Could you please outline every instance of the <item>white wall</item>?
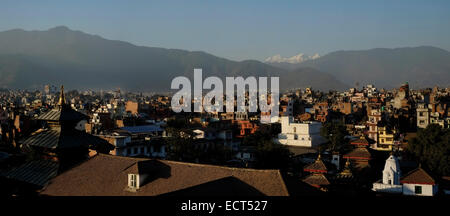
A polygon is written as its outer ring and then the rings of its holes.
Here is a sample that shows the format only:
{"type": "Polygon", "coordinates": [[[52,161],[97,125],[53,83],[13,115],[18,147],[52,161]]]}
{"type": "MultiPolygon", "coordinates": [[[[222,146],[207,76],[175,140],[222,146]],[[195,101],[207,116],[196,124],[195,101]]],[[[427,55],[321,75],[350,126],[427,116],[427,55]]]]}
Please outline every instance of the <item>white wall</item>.
{"type": "Polygon", "coordinates": [[[282,132],[278,136],[278,143],[287,145],[309,147],[314,147],[319,145],[325,142],[324,138],[320,136],[320,130],[322,126],[320,122],[296,123],[293,122],[293,116],[283,116],[281,121],[282,125],[282,132]]]}
{"type": "Polygon", "coordinates": [[[419,184],[409,184],[405,183],[404,185],[403,183],[403,194],[405,195],[409,195],[426,196],[432,196],[436,194],[438,189],[437,185],[419,184]],[[415,191],[415,186],[421,186],[422,188],[422,194],[416,194],[415,191]]]}
{"type": "Polygon", "coordinates": [[[402,193],[402,185],[391,185],[379,183],[373,183],[373,186],[372,190],[378,192],[395,193],[402,193]]]}

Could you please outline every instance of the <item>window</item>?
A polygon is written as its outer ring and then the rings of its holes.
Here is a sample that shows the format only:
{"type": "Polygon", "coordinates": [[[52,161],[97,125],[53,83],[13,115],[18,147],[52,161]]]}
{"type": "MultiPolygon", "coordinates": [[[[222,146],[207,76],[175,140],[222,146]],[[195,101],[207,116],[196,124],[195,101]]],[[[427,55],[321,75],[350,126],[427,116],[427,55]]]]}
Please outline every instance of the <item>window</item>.
{"type": "Polygon", "coordinates": [[[415,194],[422,194],[422,186],[415,186],[415,194]]]}
{"type": "Polygon", "coordinates": [[[294,133],[296,133],[296,127],[294,127],[294,133]]]}
{"type": "Polygon", "coordinates": [[[137,188],[137,175],[135,174],[128,174],[128,186],[131,188],[137,188]]]}

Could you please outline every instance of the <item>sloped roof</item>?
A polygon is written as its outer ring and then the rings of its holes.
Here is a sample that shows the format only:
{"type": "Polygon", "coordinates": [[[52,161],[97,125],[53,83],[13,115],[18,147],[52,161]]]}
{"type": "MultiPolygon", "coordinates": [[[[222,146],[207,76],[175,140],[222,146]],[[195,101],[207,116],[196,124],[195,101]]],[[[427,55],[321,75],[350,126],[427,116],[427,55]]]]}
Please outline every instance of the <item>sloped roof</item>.
{"type": "Polygon", "coordinates": [[[327,172],[327,168],[323,162],[322,160],[316,160],[314,163],[307,165],[304,167],[304,171],[309,172],[318,172],[325,173],[327,172]]]}
{"type": "Polygon", "coordinates": [[[369,141],[364,137],[360,137],[360,138],[350,141],[350,144],[355,145],[360,145],[367,146],[369,145],[369,141]]]}
{"type": "Polygon", "coordinates": [[[265,196],[262,193],[250,185],[249,185],[235,177],[231,176],[202,184],[188,188],[161,195],[164,196],[206,196],[208,197],[215,196],[265,196]]]}
{"type": "Polygon", "coordinates": [[[89,118],[87,116],[68,107],[63,106],[61,109],[53,109],[45,113],[44,113],[37,117],[37,120],[52,121],[79,121],[84,120],[89,118]]]}
{"type": "Polygon", "coordinates": [[[178,191],[229,177],[233,177],[243,183],[254,188],[262,194],[270,196],[289,196],[288,192],[280,173],[278,170],[259,170],[216,166],[161,160],[153,160],[115,156],[99,154],[76,167],[69,170],[53,179],[49,185],[42,191],[41,195],[47,195],[58,196],[62,195],[97,196],[152,196],[166,194],[172,192],[178,191]],[[147,166],[147,171],[148,176],[144,184],[140,186],[136,192],[131,192],[127,190],[128,180],[127,176],[129,173],[136,172],[142,173],[140,165],[147,166]]]}
{"type": "Polygon", "coordinates": [[[35,161],[31,161],[24,164],[5,173],[4,176],[11,179],[32,184],[39,186],[43,186],[52,178],[56,176],[58,172],[59,164],[56,162],[48,160],[37,160],[35,161]]]}
{"type": "Polygon", "coordinates": [[[38,130],[33,134],[24,140],[22,144],[27,145],[53,149],[71,148],[82,147],[96,146],[102,144],[107,145],[107,141],[95,136],[80,131],[74,130],[61,130],[61,127],[53,127],[51,128],[38,130]]]}
{"type": "Polygon", "coordinates": [[[434,185],[435,184],[435,180],[424,170],[420,167],[414,170],[413,170],[405,175],[405,176],[401,178],[401,183],[420,184],[430,184],[434,185]]]}
{"type": "Polygon", "coordinates": [[[371,157],[371,155],[369,151],[365,148],[355,148],[349,153],[344,155],[343,158],[356,159],[370,159],[371,157]]]}
{"type": "Polygon", "coordinates": [[[302,181],[306,183],[314,186],[318,185],[321,186],[330,185],[330,183],[326,177],[322,174],[313,174],[306,176],[302,181]]]}

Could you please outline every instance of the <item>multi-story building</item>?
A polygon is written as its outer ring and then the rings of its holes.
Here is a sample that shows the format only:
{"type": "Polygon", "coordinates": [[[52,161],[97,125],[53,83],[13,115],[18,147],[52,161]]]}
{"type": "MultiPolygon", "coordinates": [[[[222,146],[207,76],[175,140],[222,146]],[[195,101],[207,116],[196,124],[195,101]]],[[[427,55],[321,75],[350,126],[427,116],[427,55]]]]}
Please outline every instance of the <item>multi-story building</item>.
{"type": "Polygon", "coordinates": [[[312,147],[316,147],[325,142],[325,140],[320,134],[320,130],[322,126],[320,122],[314,122],[314,121],[299,123],[301,122],[294,122],[293,116],[281,116],[281,124],[282,130],[278,137],[277,141],[281,144],[295,146],[312,147]]]}
{"type": "Polygon", "coordinates": [[[429,114],[429,123],[432,124],[437,124],[441,126],[443,129],[445,126],[445,120],[442,118],[440,118],[440,113],[438,112],[432,112],[430,113],[429,114]]]}
{"type": "Polygon", "coordinates": [[[326,102],[319,102],[321,103],[316,103],[313,108],[314,108],[315,113],[314,117],[316,121],[324,122],[327,121],[329,109],[329,104],[326,102]]]}
{"type": "Polygon", "coordinates": [[[390,129],[388,126],[384,125],[378,125],[378,140],[376,144],[373,149],[383,151],[392,151],[395,144],[395,135],[397,131],[394,129],[390,129]]]}
{"type": "Polygon", "coordinates": [[[425,104],[423,103],[419,103],[416,109],[417,115],[417,127],[420,128],[426,128],[430,122],[430,111],[429,107],[425,104]]]}
{"type": "Polygon", "coordinates": [[[371,109],[369,114],[368,115],[368,120],[366,124],[368,128],[368,130],[367,134],[369,138],[375,141],[375,146],[378,139],[378,122],[382,121],[381,120],[381,113],[379,109],[371,109]]]}

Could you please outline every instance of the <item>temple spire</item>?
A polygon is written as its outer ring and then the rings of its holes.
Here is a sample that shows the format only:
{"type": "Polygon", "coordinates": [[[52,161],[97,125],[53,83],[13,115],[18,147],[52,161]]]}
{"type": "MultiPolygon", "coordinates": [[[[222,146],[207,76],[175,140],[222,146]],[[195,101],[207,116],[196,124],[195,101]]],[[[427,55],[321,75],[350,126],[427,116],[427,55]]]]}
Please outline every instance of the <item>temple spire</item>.
{"type": "Polygon", "coordinates": [[[348,158],[347,159],[347,160],[345,164],[345,166],[343,170],[340,174],[341,175],[348,176],[352,176],[352,174],[350,166],[350,162],[348,158]]]}
{"type": "Polygon", "coordinates": [[[64,87],[65,86],[61,85],[61,89],[60,94],[58,105],[61,106],[65,105],[66,103],[65,97],[64,94],[64,87]]]}

